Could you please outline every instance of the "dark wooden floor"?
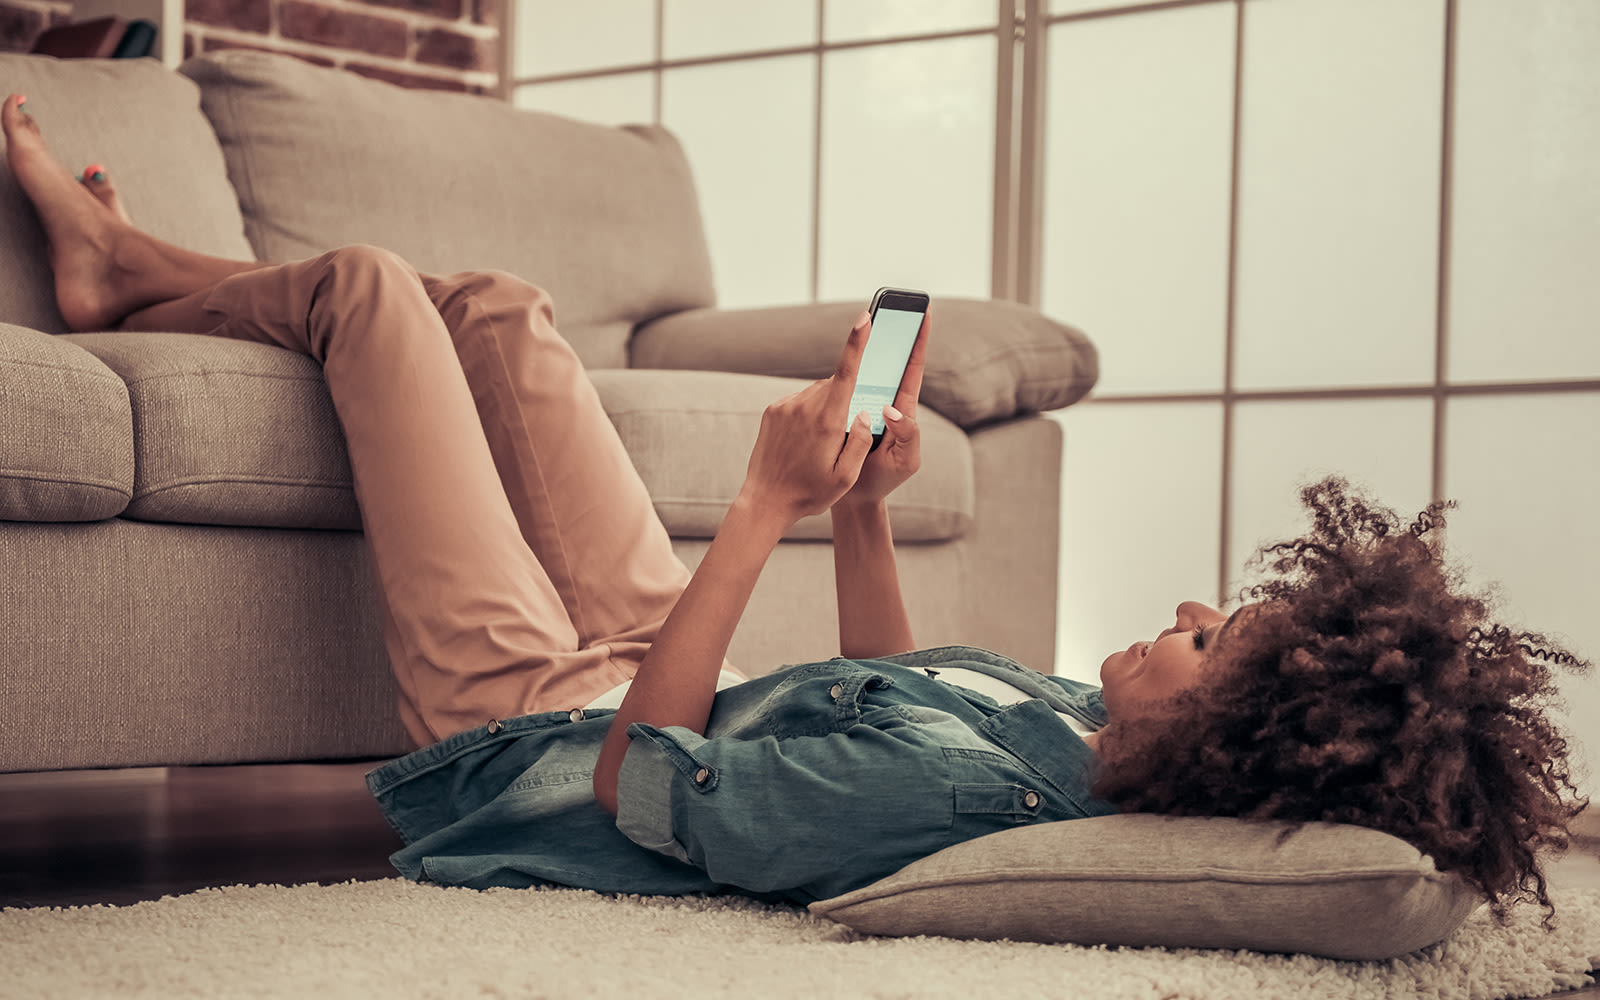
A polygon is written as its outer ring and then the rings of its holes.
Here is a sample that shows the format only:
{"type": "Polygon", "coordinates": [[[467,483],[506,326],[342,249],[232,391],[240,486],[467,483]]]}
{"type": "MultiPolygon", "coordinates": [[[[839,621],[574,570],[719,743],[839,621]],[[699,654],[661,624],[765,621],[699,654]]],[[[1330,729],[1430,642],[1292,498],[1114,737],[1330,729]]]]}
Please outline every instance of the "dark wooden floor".
{"type": "MultiPolygon", "coordinates": [[[[396,875],[386,857],[401,845],[365,788],[362,776],[378,762],[239,766],[14,774],[0,774],[0,906],[64,906],[103,903],[121,905],[211,886],[263,883],[290,884],[388,878],[396,875]]],[[[1551,885],[1600,888],[1600,861],[1591,842],[1584,854],[1574,854],[1550,868],[1551,885]]],[[[1561,994],[1564,1000],[1600,997],[1600,984],[1561,994]]]]}
{"type": "Polygon", "coordinates": [[[394,877],[386,856],[401,845],[364,786],[363,776],[376,763],[202,767],[0,775],[0,906],[59,906],[95,903],[125,904],[206,887],[232,884],[328,882],[394,877]]]}

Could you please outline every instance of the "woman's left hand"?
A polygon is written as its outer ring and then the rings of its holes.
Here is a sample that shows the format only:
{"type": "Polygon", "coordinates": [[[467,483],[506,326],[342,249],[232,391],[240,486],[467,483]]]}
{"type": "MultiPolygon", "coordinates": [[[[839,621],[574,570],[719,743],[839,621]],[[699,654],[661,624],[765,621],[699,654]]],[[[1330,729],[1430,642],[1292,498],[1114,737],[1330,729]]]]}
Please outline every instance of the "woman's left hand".
{"type": "Polygon", "coordinates": [[[920,434],[917,418],[917,407],[923,375],[926,344],[931,325],[931,312],[924,315],[893,405],[885,408],[885,431],[879,446],[868,454],[854,485],[833,506],[869,506],[882,503],[890,493],[914,475],[920,469],[920,434]]]}

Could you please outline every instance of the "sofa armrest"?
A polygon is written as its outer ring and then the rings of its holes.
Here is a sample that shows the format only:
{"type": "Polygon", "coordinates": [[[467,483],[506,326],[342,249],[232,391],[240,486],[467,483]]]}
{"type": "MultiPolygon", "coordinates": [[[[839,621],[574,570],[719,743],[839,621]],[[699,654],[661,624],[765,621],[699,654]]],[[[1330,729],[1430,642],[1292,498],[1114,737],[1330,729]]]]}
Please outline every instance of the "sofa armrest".
{"type": "MultiPolygon", "coordinates": [[[[1065,407],[1085,396],[1099,376],[1096,348],[1080,330],[1047,318],[1030,307],[1000,300],[937,299],[932,306],[934,324],[928,348],[921,402],[965,428],[1032,412],[1065,407]]],[[[671,314],[638,327],[630,344],[630,368],[707,370],[817,379],[827,376],[835,366],[851,324],[862,308],[859,303],[829,303],[745,310],[697,309],[671,314]]]]}

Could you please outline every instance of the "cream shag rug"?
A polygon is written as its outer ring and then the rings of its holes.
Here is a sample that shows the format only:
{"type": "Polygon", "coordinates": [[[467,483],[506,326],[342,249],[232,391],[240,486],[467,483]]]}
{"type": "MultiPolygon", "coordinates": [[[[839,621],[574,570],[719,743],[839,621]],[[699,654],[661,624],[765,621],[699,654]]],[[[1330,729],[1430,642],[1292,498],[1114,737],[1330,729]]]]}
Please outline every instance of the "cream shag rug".
{"type": "Polygon", "coordinates": [[[1554,892],[1559,922],[1551,934],[1540,930],[1538,908],[1519,906],[1504,928],[1479,911],[1446,943],[1390,962],[1358,963],[1247,952],[1100,948],[924,938],[868,938],[795,909],[734,898],[613,897],[571,889],[477,891],[419,885],[398,879],[333,885],[228,887],[124,906],[0,910],[0,998],[128,997],[496,997],[903,997],[1074,996],[1114,998],[1483,998],[1540,996],[1593,982],[1585,974],[1600,951],[1600,889],[1554,892]]]}

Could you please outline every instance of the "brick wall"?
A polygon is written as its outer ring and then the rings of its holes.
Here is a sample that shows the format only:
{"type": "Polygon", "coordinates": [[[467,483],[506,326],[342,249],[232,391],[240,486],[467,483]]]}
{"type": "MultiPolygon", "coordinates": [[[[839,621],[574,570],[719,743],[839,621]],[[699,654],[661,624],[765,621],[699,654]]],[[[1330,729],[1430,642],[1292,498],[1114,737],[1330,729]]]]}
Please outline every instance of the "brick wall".
{"type": "MultiPolygon", "coordinates": [[[[290,54],[318,65],[338,67],[405,86],[489,94],[496,94],[499,81],[499,30],[501,5],[511,0],[186,0],[184,56],[227,48],[253,48],[290,54]]],[[[26,51],[46,26],[71,20],[72,0],[0,0],[0,51],[26,51]]]]}
{"type": "Polygon", "coordinates": [[[24,52],[29,50],[37,36],[48,27],[70,21],[72,5],[71,0],[0,0],[0,52],[24,52]]]}

